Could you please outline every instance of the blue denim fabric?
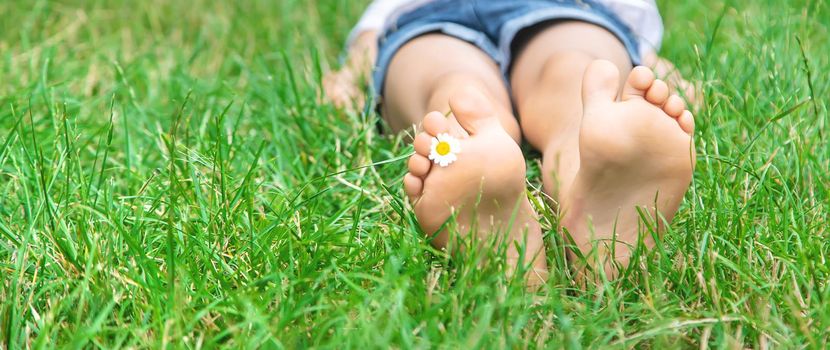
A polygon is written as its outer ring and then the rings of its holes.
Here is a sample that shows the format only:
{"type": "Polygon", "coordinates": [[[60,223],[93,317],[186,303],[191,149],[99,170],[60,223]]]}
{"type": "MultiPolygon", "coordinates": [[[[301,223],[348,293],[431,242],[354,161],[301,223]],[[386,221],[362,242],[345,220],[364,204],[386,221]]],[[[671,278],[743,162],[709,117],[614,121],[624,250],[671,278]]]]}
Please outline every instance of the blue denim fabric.
{"type": "Polygon", "coordinates": [[[402,15],[380,37],[377,63],[373,73],[373,87],[376,98],[382,94],[388,67],[395,53],[407,42],[419,36],[430,33],[442,33],[474,44],[492,58],[502,70],[504,81],[508,83],[508,71],[512,59],[511,44],[519,32],[540,23],[557,20],[578,20],[598,25],[610,31],[624,44],[634,65],[640,64],[641,60],[636,39],[629,29],[608,9],[592,0],[436,0],[402,15]]]}

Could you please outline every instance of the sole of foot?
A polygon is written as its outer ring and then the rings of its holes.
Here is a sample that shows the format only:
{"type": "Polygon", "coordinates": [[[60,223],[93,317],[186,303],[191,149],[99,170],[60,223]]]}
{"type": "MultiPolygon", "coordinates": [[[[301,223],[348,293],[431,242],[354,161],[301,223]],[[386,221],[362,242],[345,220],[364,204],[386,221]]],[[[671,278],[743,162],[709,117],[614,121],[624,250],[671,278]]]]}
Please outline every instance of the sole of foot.
{"type": "Polygon", "coordinates": [[[568,192],[560,195],[563,214],[562,224],[586,260],[575,263],[579,276],[586,276],[586,265],[596,272],[601,267],[609,278],[615,278],[622,269],[628,265],[633,250],[640,242],[647,248],[654,247],[655,241],[647,226],[659,234],[665,230],[664,222],[671,222],[691,182],[695,159],[693,143],[694,120],[681,98],[670,94],[666,83],[655,78],[651,69],[636,66],[629,75],[618,101],[619,72],[615,65],[608,61],[598,60],[591,63],[584,73],[582,93],[584,111],[579,134],[579,170],[568,192]]]}
{"type": "Polygon", "coordinates": [[[442,249],[450,249],[451,254],[458,253],[453,246],[454,239],[463,237],[452,237],[444,225],[454,214],[458,233],[475,235],[479,242],[502,242],[507,244],[506,256],[510,275],[520,262],[530,267],[526,275],[528,287],[534,288],[544,283],[548,276],[541,230],[525,190],[525,162],[519,146],[501,127],[495,114],[493,105],[482,93],[472,88],[465,88],[453,95],[449,101],[452,113],[449,117],[437,112],[428,113],[422,122],[423,131],[414,138],[415,152],[408,161],[408,172],[404,178],[404,189],[413,204],[416,216],[423,231],[428,235],[433,235],[431,244],[442,249]],[[454,162],[445,167],[433,163],[429,158],[433,138],[445,133],[458,140],[461,151],[454,162]],[[524,252],[519,252],[515,243],[526,248],[524,252]]]}

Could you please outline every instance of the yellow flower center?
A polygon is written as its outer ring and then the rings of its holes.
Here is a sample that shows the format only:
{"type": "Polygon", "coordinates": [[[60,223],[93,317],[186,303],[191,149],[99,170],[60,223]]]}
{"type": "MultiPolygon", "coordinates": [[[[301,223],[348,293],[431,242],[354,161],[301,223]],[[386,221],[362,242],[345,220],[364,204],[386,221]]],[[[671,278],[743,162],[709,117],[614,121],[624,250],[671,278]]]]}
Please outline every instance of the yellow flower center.
{"type": "Polygon", "coordinates": [[[444,141],[440,141],[437,145],[436,147],[436,151],[439,155],[444,156],[450,153],[451,148],[449,143],[444,141]]]}

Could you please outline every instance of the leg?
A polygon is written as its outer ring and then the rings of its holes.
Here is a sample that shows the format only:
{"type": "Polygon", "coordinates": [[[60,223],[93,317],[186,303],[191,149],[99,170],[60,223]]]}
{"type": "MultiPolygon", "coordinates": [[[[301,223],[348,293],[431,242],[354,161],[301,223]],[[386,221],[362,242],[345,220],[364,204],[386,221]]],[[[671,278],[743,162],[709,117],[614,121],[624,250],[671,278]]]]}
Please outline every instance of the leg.
{"type": "Polygon", "coordinates": [[[404,179],[404,187],[413,204],[415,213],[424,232],[435,238],[431,242],[437,247],[454,249],[454,241],[441,226],[455,213],[460,235],[468,233],[485,240],[497,233],[508,246],[507,256],[510,267],[520,263],[532,266],[527,281],[530,285],[538,285],[546,279],[547,270],[541,230],[525,192],[525,163],[518,145],[519,135],[518,124],[510,112],[509,98],[497,67],[486,55],[468,43],[441,35],[428,35],[414,40],[403,47],[392,60],[385,87],[384,117],[398,131],[422,120],[423,131],[416,136],[414,142],[416,153],[409,159],[409,172],[404,179]],[[454,163],[446,167],[434,166],[428,158],[432,137],[445,132],[460,140],[462,152],[454,163]],[[451,108],[453,115],[448,118],[442,114],[451,108]],[[515,243],[525,247],[524,251],[517,250],[515,243]],[[493,160],[499,161],[499,166],[489,166],[493,160]]]}
{"type": "Polygon", "coordinates": [[[462,87],[472,87],[484,94],[494,105],[495,112],[503,128],[517,142],[521,141],[519,126],[511,111],[510,99],[497,64],[488,56],[474,45],[445,35],[437,34],[429,34],[414,39],[402,47],[393,57],[388,70],[384,91],[382,115],[393,130],[397,132],[419,123],[429,111],[449,112],[448,102],[451,95],[462,87]]]}
{"type": "MultiPolygon", "coordinates": [[[[513,73],[514,90],[521,117],[521,125],[529,142],[543,151],[543,172],[546,190],[557,198],[564,216],[561,223],[574,240],[578,248],[589,258],[587,264],[602,264],[610,277],[616,274],[615,261],[626,266],[633,246],[638,244],[644,223],[649,223],[659,232],[663,229],[661,220],[671,221],[690,182],[694,158],[691,142],[693,119],[678,96],[671,96],[665,83],[655,79],[651,70],[641,67],[632,70],[621,90],[619,72],[631,70],[624,48],[610,33],[588,24],[565,23],[552,26],[531,40],[517,61],[513,73]],[[651,219],[642,221],[638,208],[643,209],[651,219]],[[566,38],[581,38],[569,42],[566,38]]],[[[652,247],[654,242],[650,234],[642,238],[646,247],[652,247]]]]}

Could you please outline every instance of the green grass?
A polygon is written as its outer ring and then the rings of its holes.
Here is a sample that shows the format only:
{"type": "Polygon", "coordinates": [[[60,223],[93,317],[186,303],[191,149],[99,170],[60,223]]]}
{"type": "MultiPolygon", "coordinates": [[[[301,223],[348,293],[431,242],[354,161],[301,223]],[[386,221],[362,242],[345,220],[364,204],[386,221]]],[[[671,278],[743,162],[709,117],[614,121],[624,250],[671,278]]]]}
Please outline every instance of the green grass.
{"type": "Polygon", "coordinates": [[[705,107],[698,115],[696,142],[699,160],[692,189],[659,248],[635,261],[627,278],[582,290],[575,286],[563,259],[555,212],[542,207],[553,274],[540,293],[526,293],[518,281],[506,280],[499,259],[479,269],[474,262],[488,253],[472,253],[454,260],[430,248],[418,229],[399,184],[406,165],[400,161],[345,171],[409,154],[404,138],[378,135],[375,114],[350,115],[319,102],[321,72],[335,64],[342,42],[366,0],[155,1],[5,1],[0,4],[0,251],[0,348],[65,348],[358,347],[663,348],[709,346],[717,348],[827,347],[830,340],[830,275],[828,106],[830,59],[830,6],[822,0],[802,1],[660,2],[667,28],[663,52],[689,77],[704,83],[705,107]]]}

